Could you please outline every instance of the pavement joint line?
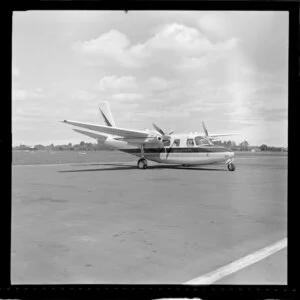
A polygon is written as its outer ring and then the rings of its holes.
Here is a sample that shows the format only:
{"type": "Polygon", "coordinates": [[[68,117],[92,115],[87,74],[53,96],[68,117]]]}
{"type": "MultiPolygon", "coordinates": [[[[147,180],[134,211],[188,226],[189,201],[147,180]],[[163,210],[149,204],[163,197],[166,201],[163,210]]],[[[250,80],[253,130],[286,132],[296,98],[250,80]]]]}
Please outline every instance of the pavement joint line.
{"type": "Polygon", "coordinates": [[[184,284],[190,285],[207,284],[211,284],[231,274],[241,270],[264,259],[273,254],[287,247],[287,238],[285,238],[273,244],[259,250],[251,254],[244,257],[216,270],[183,283],[184,284]]]}

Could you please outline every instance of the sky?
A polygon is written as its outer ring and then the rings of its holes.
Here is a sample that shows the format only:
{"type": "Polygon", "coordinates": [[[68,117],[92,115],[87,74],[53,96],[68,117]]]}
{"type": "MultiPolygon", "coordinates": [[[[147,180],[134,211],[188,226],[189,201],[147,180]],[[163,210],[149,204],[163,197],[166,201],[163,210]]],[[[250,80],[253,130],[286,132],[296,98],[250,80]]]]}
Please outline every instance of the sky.
{"type": "Polygon", "coordinates": [[[245,140],[251,145],[287,146],[288,96],[288,12],[197,11],[100,11],[29,11],[13,13],[12,59],[12,133],[13,145],[60,144],[96,141],[72,131],[71,126],[58,122],[64,119],[97,124],[105,124],[99,113],[98,106],[104,101],[108,101],[117,126],[132,129],[151,129],[154,122],[165,131],[186,132],[202,132],[202,120],[210,133],[238,132],[239,136],[226,137],[238,143],[245,140]]]}

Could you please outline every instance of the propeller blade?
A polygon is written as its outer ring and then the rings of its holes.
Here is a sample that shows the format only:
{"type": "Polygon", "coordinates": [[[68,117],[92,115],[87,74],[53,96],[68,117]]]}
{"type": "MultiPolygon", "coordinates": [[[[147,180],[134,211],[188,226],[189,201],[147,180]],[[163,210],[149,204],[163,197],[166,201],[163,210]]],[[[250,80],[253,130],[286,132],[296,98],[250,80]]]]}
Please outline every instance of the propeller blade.
{"type": "Polygon", "coordinates": [[[170,135],[174,133],[174,131],[171,131],[167,134],[170,135]]]}
{"type": "Polygon", "coordinates": [[[153,123],[153,127],[162,135],[164,136],[165,134],[163,130],[153,123]]]}
{"type": "Polygon", "coordinates": [[[175,142],[175,139],[172,144],[171,143],[169,150],[167,147],[167,151],[168,151],[166,155],[167,160],[171,151],[171,149],[173,146],[175,142]]]}

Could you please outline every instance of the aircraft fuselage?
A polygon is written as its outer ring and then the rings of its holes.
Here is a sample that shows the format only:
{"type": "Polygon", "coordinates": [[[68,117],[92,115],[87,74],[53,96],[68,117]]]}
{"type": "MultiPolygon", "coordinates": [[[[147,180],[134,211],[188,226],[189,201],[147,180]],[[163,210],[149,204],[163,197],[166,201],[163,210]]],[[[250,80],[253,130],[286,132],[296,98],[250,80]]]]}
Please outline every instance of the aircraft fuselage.
{"type": "MultiPolygon", "coordinates": [[[[143,157],[149,160],[160,163],[177,164],[197,165],[206,164],[224,163],[229,160],[233,161],[234,153],[228,149],[224,147],[213,145],[177,146],[172,145],[172,141],[176,138],[172,138],[174,139],[170,142],[170,146],[161,146],[153,144],[146,144],[142,154],[140,147],[131,146],[126,142],[120,141],[113,139],[107,139],[104,143],[108,145],[115,148],[120,151],[139,157],[143,157]]],[[[190,136],[189,139],[193,139],[190,136]]]]}

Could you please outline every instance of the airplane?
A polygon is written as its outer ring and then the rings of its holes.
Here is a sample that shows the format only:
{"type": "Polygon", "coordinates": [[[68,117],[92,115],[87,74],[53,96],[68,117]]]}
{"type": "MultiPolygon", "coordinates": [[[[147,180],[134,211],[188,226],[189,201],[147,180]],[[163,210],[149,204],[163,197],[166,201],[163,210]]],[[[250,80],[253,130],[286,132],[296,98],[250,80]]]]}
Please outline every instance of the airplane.
{"type": "Polygon", "coordinates": [[[187,167],[199,165],[205,165],[225,163],[229,171],[235,171],[234,158],[234,153],[225,147],[214,145],[212,141],[222,136],[229,136],[234,134],[214,134],[209,135],[203,121],[204,135],[199,133],[188,133],[174,134],[174,130],[167,133],[155,124],[152,124],[155,130],[140,130],[126,129],[121,127],[117,127],[112,117],[108,103],[106,103],[108,113],[106,115],[101,108],[99,108],[106,125],[100,125],[68,120],[64,120],[60,122],[90,130],[90,131],[75,129],[72,130],[95,139],[105,145],[120,151],[140,157],[137,163],[137,169],[147,169],[148,164],[147,160],[162,163],[182,165],[187,167]]]}

